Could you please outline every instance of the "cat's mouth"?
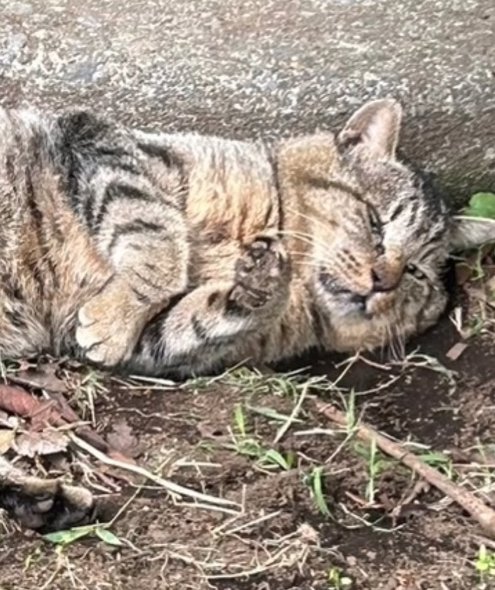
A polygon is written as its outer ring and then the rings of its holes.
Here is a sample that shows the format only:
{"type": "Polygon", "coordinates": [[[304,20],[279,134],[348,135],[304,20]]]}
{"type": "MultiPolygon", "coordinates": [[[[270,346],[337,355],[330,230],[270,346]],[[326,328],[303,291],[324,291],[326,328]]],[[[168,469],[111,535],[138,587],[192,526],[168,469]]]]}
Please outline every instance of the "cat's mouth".
{"type": "Polygon", "coordinates": [[[329,302],[333,315],[355,317],[364,320],[371,320],[386,314],[393,308],[396,300],[396,290],[384,292],[377,292],[373,291],[366,295],[363,295],[342,287],[326,273],[319,274],[319,283],[322,289],[325,299],[330,300],[329,302]]]}

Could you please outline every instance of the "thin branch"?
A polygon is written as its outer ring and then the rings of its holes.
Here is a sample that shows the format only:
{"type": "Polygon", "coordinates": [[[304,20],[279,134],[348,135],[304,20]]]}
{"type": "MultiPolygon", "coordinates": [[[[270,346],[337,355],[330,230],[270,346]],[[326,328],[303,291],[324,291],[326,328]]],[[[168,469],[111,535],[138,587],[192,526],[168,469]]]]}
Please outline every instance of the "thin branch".
{"type": "Polygon", "coordinates": [[[152,481],[166,490],[173,495],[184,497],[189,497],[200,502],[204,505],[210,505],[212,509],[215,507],[222,507],[223,511],[232,514],[238,514],[233,508],[239,506],[235,502],[205,494],[189,488],[180,485],[165,479],[137,465],[120,461],[109,457],[94,447],[71,432],[68,435],[73,443],[83,450],[90,454],[101,462],[110,466],[128,471],[134,473],[152,481]]]}
{"type": "MultiPolygon", "coordinates": [[[[452,482],[449,478],[425,463],[411,452],[406,450],[399,444],[392,441],[369,426],[361,422],[355,426],[355,433],[358,438],[367,442],[375,441],[376,445],[385,453],[401,462],[428,482],[448,496],[471,515],[491,537],[495,537],[495,511],[485,504],[473,494],[452,482]]],[[[323,415],[336,424],[347,427],[347,420],[345,414],[333,405],[324,403],[320,400],[316,400],[316,406],[323,415]]]]}

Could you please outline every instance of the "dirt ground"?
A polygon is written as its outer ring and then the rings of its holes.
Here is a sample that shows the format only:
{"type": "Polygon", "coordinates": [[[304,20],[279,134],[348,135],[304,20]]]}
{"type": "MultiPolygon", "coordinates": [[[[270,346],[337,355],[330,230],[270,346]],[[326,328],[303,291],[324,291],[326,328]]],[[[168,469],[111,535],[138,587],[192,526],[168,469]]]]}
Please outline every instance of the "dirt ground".
{"type": "Polygon", "coordinates": [[[313,398],[331,400],[345,410],[351,425],[363,420],[392,438],[416,443],[415,453],[489,504],[495,503],[492,446],[495,436],[495,368],[489,307],[477,283],[468,283],[469,301],[462,300],[433,330],[408,346],[406,360],[391,362],[384,354],[357,358],[350,365],[341,358],[300,360],[301,373],[257,372],[242,368],[216,377],[177,385],[104,376],[84,367],[68,370],[61,364],[57,373],[67,387],[66,396],[84,419],[95,417],[97,430],[148,469],[184,486],[235,502],[230,514],[173,500],[165,490],[125,471],[105,465],[79,450],[40,457],[35,464],[57,474],[68,470],[96,494],[101,505],[100,519],[113,522],[109,529],[123,544],[117,548],[89,535],[67,546],[54,545],[32,531],[24,530],[5,517],[0,546],[0,590],[57,589],[113,589],[324,590],[443,590],[495,588],[494,570],[490,573],[493,544],[470,517],[438,491],[422,484],[409,470],[356,439],[351,428],[345,432],[318,413],[313,398]],[[461,341],[467,346],[455,361],[452,347],[461,341]],[[487,546],[488,558],[479,559],[482,545],[487,546]]]}

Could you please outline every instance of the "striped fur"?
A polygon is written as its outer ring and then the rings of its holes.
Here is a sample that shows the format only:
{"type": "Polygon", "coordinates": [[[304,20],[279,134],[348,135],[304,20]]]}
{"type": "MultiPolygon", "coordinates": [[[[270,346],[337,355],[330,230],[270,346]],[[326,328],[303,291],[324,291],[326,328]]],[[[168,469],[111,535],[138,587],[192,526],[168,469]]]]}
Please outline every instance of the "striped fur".
{"type": "MultiPolygon", "coordinates": [[[[400,107],[392,100],[367,104],[351,119],[338,138],[325,134],[288,140],[272,147],[203,136],[154,134],[127,129],[82,111],[60,116],[11,111],[0,111],[0,356],[5,357],[33,356],[42,352],[76,354],[102,364],[151,373],[192,374],[248,359],[270,362],[296,355],[311,347],[347,351],[399,343],[435,322],[447,302],[441,275],[454,234],[469,243],[470,229],[456,228],[441,201],[426,190],[418,176],[395,158],[400,122],[400,107]]],[[[493,227],[477,227],[476,241],[494,237],[493,227]]]]}

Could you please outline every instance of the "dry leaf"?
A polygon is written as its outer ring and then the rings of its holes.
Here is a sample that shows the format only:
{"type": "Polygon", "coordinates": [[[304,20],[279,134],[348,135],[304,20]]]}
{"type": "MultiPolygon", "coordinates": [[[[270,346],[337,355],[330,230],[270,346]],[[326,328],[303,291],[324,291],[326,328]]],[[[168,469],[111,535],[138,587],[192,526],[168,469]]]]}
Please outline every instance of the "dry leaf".
{"type": "Polygon", "coordinates": [[[119,421],[113,427],[113,431],[107,436],[107,440],[110,446],[115,450],[129,457],[135,457],[139,455],[141,451],[139,447],[138,439],[133,435],[131,427],[124,421],[119,421]]]}
{"type": "Polygon", "coordinates": [[[16,429],[19,427],[20,421],[18,417],[14,416],[9,416],[6,412],[0,411],[0,427],[11,429],[16,429]]]}
{"type": "Polygon", "coordinates": [[[24,433],[18,437],[14,445],[17,452],[21,455],[33,458],[35,455],[47,455],[65,451],[68,445],[69,439],[64,433],[56,431],[46,431],[44,432],[32,432],[24,433]]]}
{"type": "Polygon", "coordinates": [[[9,375],[9,381],[30,387],[41,389],[57,393],[63,393],[68,391],[67,384],[56,375],[57,366],[52,364],[45,364],[47,365],[42,365],[37,369],[22,370],[13,375],[9,375]]]}
{"type": "Polygon", "coordinates": [[[473,270],[471,266],[465,263],[460,262],[455,267],[456,284],[460,286],[464,285],[466,283],[470,280],[473,275],[473,270]]]}
{"type": "Polygon", "coordinates": [[[460,357],[467,348],[468,346],[466,343],[462,342],[457,342],[456,344],[452,346],[446,354],[446,355],[450,360],[455,361],[460,357]]]}
{"type": "Polygon", "coordinates": [[[0,387],[0,409],[1,409],[25,418],[30,418],[39,425],[43,425],[50,424],[56,426],[60,426],[66,424],[66,422],[54,406],[55,402],[48,402],[40,400],[26,391],[26,390],[20,387],[2,384],[0,387]]]}
{"type": "Polygon", "coordinates": [[[0,455],[4,454],[10,449],[15,438],[15,430],[0,429],[0,455]]]}
{"type": "MultiPolygon", "coordinates": [[[[59,427],[67,425],[76,421],[77,415],[70,408],[66,402],[62,403],[60,399],[54,399],[48,401],[40,400],[20,387],[10,385],[0,384],[0,409],[31,420],[31,429],[40,430],[47,425],[59,427]]],[[[83,439],[103,452],[111,450],[101,436],[87,426],[76,427],[75,432],[83,439]]],[[[134,454],[139,454],[136,438],[131,436],[130,432],[118,434],[114,440],[121,441],[118,451],[125,455],[122,449],[126,447],[133,448],[134,454]]],[[[57,398],[58,394],[53,394],[52,398],[57,398]]]]}

